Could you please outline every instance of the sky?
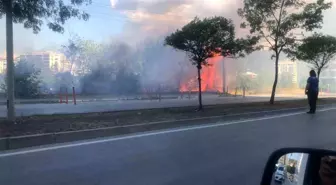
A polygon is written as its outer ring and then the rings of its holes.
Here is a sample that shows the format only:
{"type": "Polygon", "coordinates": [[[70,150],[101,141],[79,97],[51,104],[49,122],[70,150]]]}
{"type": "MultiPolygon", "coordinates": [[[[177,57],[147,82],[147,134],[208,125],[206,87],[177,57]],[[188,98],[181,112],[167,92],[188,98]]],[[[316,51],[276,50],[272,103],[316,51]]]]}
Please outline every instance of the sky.
{"type": "MultiPolygon", "coordinates": [[[[55,49],[66,42],[70,35],[76,34],[85,39],[95,40],[101,42],[106,42],[116,40],[121,40],[131,44],[139,42],[149,37],[160,37],[179,28],[188,22],[196,16],[203,18],[205,17],[217,15],[232,19],[238,25],[241,20],[237,15],[236,11],[242,4],[242,0],[93,0],[92,4],[86,7],[81,7],[80,10],[86,10],[91,16],[89,21],[79,21],[75,19],[69,21],[64,25],[65,31],[63,34],[55,33],[44,26],[39,34],[33,34],[32,30],[26,29],[21,25],[14,25],[14,49],[16,54],[38,50],[55,49]]],[[[333,20],[336,15],[336,7],[334,4],[333,8],[325,12],[324,26],[321,32],[336,36],[336,25],[333,20]]],[[[0,21],[0,56],[5,50],[5,20],[3,17],[0,21]]]]}

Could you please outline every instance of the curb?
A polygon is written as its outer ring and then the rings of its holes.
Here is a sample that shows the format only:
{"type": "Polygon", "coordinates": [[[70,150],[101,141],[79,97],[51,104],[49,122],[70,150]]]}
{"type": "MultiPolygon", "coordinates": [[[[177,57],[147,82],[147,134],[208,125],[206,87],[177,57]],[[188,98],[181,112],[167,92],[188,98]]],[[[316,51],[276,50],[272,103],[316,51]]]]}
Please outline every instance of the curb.
{"type": "MultiPolygon", "coordinates": [[[[92,139],[103,137],[117,136],[135,133],[142,132],[159,130],[172,128],[176,128],[186,126],[193,126],[203,124],[207,122],[211,122],[212,123],[220,121],[232,121],[250,118],[251,117],[257,117],[268,116],[281,113],[287,113],[290,111],[301,111],[307,108],[305,107],[298,107],[296,108],[281,109],[268,111],[250,112],[235,114],[216,116],[204,117],[200,117],[196,118],[175,120],[163,121],[144,123],[122,126],[107,127],[92,129],[73,131],[69,131],[54,133],[40,134],[20,136],[6,137],[0,138],[0,151],[10,150],[36,146],[52,144],[69,142],[92,139]]],[[[325,105],[324,106],[320,106],[321,108],[330,107],[333,105],[325,105]]]]}
{"type": "MultiPolygon", "coordinates": [[[[99,102],[124,101],[128,101],[137,100],[141,101],[148,100],[154,101],[155,100],[160,100],[157,98],[158,99],[154,98],[153,99],[147,98],[121,98],[117,99],[78,99],[77,102],[84,102],[82,103],[91,102],[99,102]]],[[[59,104],[60,102],[60,100],[42,100],[38,101],[39,100],[35,101],[16,101],[15,104],[17,105],[34,104],[59,104]]],[[[165,100],[178,99],[178,97],[162,97],[161,100],[165,100]]],[[[0,102],[0,105],[6,105],[6,102],[0,102]]],[[[73,100],[68,100],[68,103],[71,104],[72,104],[73,100]]]]}

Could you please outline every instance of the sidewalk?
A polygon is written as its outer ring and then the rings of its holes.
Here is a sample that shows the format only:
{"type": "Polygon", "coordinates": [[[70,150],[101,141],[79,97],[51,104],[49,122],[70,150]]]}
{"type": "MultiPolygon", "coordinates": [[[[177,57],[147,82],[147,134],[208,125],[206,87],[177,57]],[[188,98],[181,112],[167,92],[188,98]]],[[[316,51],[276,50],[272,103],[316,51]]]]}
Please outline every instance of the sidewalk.
{"type": "MultiPolygon", "coordinates": [[[[76,102],[87,102],[106,101],[116,101],[135,100],[149,100],[150,98],[146,96],[130,96],[110,97],[99,97],[92,96],[94,97],[82,97],[76,98],[76,102]]],[[[48,99],[17,99],[15,100],[15,104],[41,104],[39,103],[51,104],[60,103],[60,99],[58,98],[52,98],[48,99]]],[[[172,96],[167,95],[169,96],[162,96],[161,98],[162,100],[169,99],[175,99],[180,98],[176,95],[170,95],[172,96]]],[[[72,104],[74,102],[73,97],[69,96],[68,99],[68,104],[72,104]]],[[[6,100],[4,99],[0,99],[0,105],[6,105],[6,100]]],[[[65,103],[67,98],[63,97],[62,100],[63,103],[65,103]]],[[[156,99],[151,98],[154,100],[156,99]]]]}
{"type": "MultiPolygon", "coordinates": [[[[89,113],[93,112],[122,111],[127,110],[153,109],[160,108],[183,107],[189,107],[189,106],[197,108],[198,104],[198,98],[193,98],[191,99],[166,99],[161,101],[155,100],[132,100],[110,101],[79,102],[75,105],[71,103],[67,104],[47,104],[43,103],[35,104],[20,104],[16,105],[16,115],[20,117],[21,116],[42,115],[59,114],[89,113]]],[[[270,97],[228,97],[208,96],[204,96],[203,101],[204,106],[205,105],[234,104],[239,103],[264,102],[268,102],[270,97]]],[[[0,117],[6,117],[7,108],[3,104],[0,108],[0,117]]],[[[290,98],[292,97],[282,98],[280,97],[275,99],[278,101],[283,100],[302,99],[300,98],[290,98]]]]}

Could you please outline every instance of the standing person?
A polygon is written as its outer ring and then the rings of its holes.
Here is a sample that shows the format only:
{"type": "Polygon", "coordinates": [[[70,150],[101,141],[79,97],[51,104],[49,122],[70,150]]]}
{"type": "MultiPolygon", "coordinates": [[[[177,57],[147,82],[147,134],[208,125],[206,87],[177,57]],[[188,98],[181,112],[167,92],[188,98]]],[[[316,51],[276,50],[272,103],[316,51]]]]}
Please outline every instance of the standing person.
{"type": "Polygon", "coordinates": [[[308,97],[309,104],[310,108],[310,111],[306,113],[310,114],[314,114],[316,110],[316,104],[318,96],[319,87],[319,81],[317,77],[316,76],[316,72],[313,70],[311,70],[309,74],[310,74],[310,76],[307,81],[307,84],[305,89],[305,93],[308,97]]]}

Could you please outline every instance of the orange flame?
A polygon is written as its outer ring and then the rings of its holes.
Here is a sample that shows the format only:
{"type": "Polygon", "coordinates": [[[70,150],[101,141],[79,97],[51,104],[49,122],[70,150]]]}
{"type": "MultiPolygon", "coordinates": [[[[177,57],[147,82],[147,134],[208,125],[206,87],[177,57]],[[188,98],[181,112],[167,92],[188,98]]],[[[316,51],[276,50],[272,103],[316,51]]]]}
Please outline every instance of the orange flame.
{"type": "MultiPolygon", "coordinates": [[[[224,58],[222,56],[218,55],[214,57],[209,59],[208,60],[209,66],[206,66],[202,68],[201,75],[201,91],[204,92],[206,91],[211,92],[223,92],[223,76],[221,72],[221,65],[220,61],[224,58]]],[[[188,79],[185,83],[181,84],[180,89],[181,92],[188,92],[192,91],[193,92],[198,91],[198,84],[197,77],[190,79],[188,79]]]]}

